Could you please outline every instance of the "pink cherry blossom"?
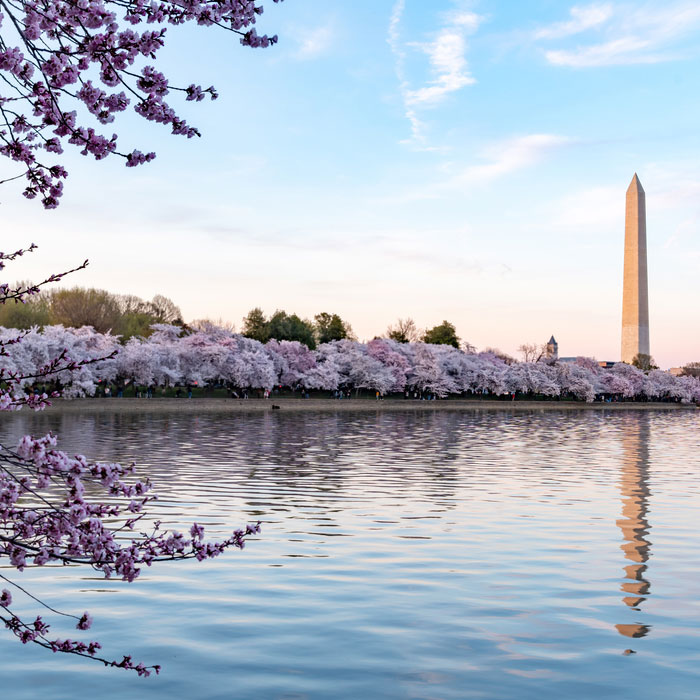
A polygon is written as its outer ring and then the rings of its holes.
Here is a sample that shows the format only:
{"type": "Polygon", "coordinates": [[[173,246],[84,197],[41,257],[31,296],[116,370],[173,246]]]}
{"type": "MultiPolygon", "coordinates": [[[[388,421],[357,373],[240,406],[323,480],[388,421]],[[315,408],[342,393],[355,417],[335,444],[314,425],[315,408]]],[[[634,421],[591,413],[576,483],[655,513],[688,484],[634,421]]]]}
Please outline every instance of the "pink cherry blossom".
{"type": "Polygon", "coordinates": [[[265,48],[277,42],[277,36],[258,35],[255,25],[264,8],[253,0],[153,0],[82,0],[73,3],[62,0],[7,0],[0,5],[0,73],[5,85],[1,98],[0,154],[18,164],[17,174],[3,182],[23,177],[27,181],[23,194],[30,199],[39,197],[47,210],[58,206],[67,172],[58,164],[45,161],[63,153],[63,142],[77,147],[81,153],[99,160],[115,155],[123,157],[128,168],[137,166],[155,159],[153,151],[121,150],[117,134],[100,132],[102,126],[115,122],[116,116],[130,107],[144,119],[166,125],[174,135],[199,136],[199,131],[179,116],[169,100],[173,93],[184,93],[184,100],[199,102],[207,96],[214,100],[218,95],[213,86],[205,89],[195,84],[180,88],[153,65],[169,33],[186,23],[216,27],[236,34],[243,46],[265,48]],[[87,112],[95,123],[78,123],[78,110],[87,112]],[[101,85],[92,82],[97,75],[101,85]]]}
{"type": "MultiPolygon", "coordinates": [[[[133,479],[134,466],[90,461],[82,455],[70,455],[57,449],[57,438],[51,434],[41,437],[23,436],[15,448],[0,445],[0,556],[14,569],[57,563],[85,564],[108,577],[117,576],[130,583],[155,562],[192,558],[202,561],[219,555],[230,548],[243,549],[247,537],[260,531],[259,522],[234,531],[228,538],[217,542],[205,542],[203,527],[193,524],[189,535],[162,530],[157,522],[148,533],[136,534],[135,526],[145,517],[145,507],[155,498],[150,482],[133,479]],[[123,538],[123,532],[131,532],[131,538],[123,538]]],[[[114,380],[123,368],[116,362],[121,347],[115,335],[97,333],[90,327],[71,329],[51,325],[40,332],[36,328],[23,332],[0,327],[0,410],[44,409],[56,395],[77,396],[94,393],[97,382],[114,380]],[[50,382],[59,389],[50,393],[32,391],[36,382],[50,382]]],[[[147,666],[126,656],[119,662],[97,657],[100,643],[50,637],[50,626],[39,617],[28,623],[12,610],[13,597],[7,588],[0,595],[0,622],[24,644],[33,643],[55,652],[69,653],[97,660],[111,666],[136,671],[140,677],[160,670],[160,665],[147,666]]],[[[26,288],[1,285],[0,303],[20,303],[37,292],[41,285],[26,288]]],[[[162,348],[180,339],[169,326],[155,331],[154,341],[147,346],[151,353],[163,357],[162,348]]],[[[86,612],[75,617],[77,630],[86,631],[91,627],[92,617],[86,612]]],[[[0,267],[29,251],[22,250],[8,255],[0,253],[0,267]]],[[[26,594],[25,590],[3,573],[0,577],[26,594]]],[[[47,281],[58,279],[64,275],[52,275],[47,281]]]]}

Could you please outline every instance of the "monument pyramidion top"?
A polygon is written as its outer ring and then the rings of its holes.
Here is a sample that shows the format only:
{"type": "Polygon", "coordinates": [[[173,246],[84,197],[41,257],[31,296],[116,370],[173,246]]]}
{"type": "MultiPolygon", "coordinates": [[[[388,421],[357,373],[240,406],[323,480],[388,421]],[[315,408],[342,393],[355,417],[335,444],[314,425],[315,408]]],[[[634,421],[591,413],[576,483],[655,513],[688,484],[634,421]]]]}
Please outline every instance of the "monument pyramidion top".
{"type": "Polygon", "coordinates": [[[636,191],[644,193],[644,190],[636,172],[635,172],[631,182],[628,188],[627,192],[636,191]]]}

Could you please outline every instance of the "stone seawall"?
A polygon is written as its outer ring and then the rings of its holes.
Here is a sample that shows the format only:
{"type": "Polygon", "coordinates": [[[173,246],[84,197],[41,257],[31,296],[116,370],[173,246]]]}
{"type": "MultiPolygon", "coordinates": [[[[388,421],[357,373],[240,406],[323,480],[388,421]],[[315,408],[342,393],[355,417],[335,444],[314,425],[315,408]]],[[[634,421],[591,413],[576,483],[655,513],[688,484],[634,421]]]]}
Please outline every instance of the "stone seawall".
{"type": "Polygon", "coordinates": [[[300,411],[322,411],[326,412],[349,411],[385,411],[390,410],[413,411],[545,411],[578,410],[593,411],[685,411],[698,409],[694,404],[664,403],[607,403],[597,402],[591,403],[567,401],[529,401],[451,400],[422,401],[418,400],[330,399],[254,399],[244,400],[223,398],[219,399],[121,398],[92,398],[94,399],[57,400],[46,410],[50,412],[174,412],[178,413],[259,412],[278,412],[273,406],[279,406],[279,412],[300,411]]]}

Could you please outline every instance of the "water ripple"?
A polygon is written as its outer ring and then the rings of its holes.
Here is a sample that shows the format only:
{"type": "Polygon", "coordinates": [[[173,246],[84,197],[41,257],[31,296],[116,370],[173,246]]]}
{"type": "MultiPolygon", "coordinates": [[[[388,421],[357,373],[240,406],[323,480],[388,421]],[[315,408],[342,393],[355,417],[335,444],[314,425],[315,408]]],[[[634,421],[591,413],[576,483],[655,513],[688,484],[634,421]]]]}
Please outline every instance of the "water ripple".
{"type": "Polygon", "coordinates": [[[579,412],[419,412],[175,415],[152,413],[78,415],[55,413],[2,415],[0,439],[12,443],[22,432],[58,432],[62,448],[94,458],[137,462],[139,474],[152,478],[160,495],[151,516],[180,529],[197,520],[212,534],[224,534],[248,520],[264,520],[263,534],[242,551],[203,565],[187,562],[150,568],[135,585],[98,579],[80,567],[25,570],[21,582],[56,606],[93,612],[96,634],[114,657],[124,652],[165,666],[163,676],[146,681],[21,646],[6,635],[0,637],[0,678],[16,700],[47,694],[53,698],[327,699],[484,698],[696,697],[700,673],[700,560],[697,546],[700,490],[700,453],[697,448],[698,417],[693,413],[579,412]]]}

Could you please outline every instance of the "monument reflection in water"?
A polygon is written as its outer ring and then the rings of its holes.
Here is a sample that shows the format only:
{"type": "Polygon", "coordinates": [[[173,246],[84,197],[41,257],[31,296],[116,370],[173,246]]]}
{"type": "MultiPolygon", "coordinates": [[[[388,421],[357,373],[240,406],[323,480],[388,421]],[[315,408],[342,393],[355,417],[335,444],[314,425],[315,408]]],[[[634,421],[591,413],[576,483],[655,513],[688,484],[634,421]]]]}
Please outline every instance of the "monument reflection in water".
{"type": "MultiPolygon", "coordinates": [[[[616,521],[624,540],[621,546],[626,559],[633,563],[624,566],[625,577],[620,589],[626,594],[623,601],[631,611],[638,612],[650,589],[650,584],[645,575],[647,571],[647,562],[650,556],[651,543],[647,538],[651,529],[647,518],[649,506],[649,415],[643,414],[634,421],[625,426],[622,439],[623,452],[621,469],[620,488],[622,504],[622,517],[616,521]]],[[[646,636],[650,630],[650,626],[634,622],[615,625],[618,632],[626,637],[637,638],[646,636]]]]}

